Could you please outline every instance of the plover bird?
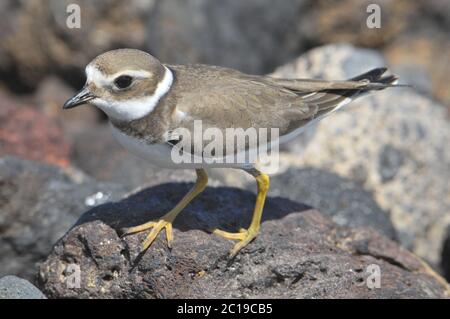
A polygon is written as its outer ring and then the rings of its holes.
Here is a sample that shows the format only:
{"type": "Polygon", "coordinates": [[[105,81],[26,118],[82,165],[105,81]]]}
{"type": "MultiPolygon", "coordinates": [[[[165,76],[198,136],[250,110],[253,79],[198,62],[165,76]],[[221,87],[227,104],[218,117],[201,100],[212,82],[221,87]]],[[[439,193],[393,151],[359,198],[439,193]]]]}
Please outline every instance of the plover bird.
{"type": "MultiPolygon", "coordinates": [[[[233,257],[258,235],[264,204],[269,187],[269,176],[259,169],[253,159],[240,162],[215,161],[175,162],[173,149],[185,140],[176,130],[182,127],[189,132],[195,131],[195,123],[201,122],[203,129],[214,128],[222,132],[227,128],[256,129],[276,129],[277,134],[269,134],[269,144],[287,141],[303,131],[306,126],[330,114],[359,96],[372,90],[378,90],[393,86],[397,78],[392,75],[383,76],[386,68],[378,68],[346,81],[332,81],[305,79],[279,79],[266,76],[248,75],[232,69],[205,65],[173,65],[163,64],[149,54],[139,50],[129,49],[120,49],[107,52],[95,58],[85,69],[87,80],[84,87],[64,104],[63,108],[68,109],[87,103],[100,108],[109,118],[113,135],[125,148],[159,167],[172,169],[191,168],[196,170],[197,180],[192,188],[174,208],[157,220],[123,230],[125,235],[151,230],[143,243],[143,252],[149,247],[161,231],[165,230],[169,248],[173,239],[172,224],[177,215],[206,187],[208,180],[207,170],[211,167],[230,167],[243,170],[255,177],[257,185],[257,197],[251,222],[248,229],[241,229],[234,233],[216,229],[213,233],[237,242],[230,252],[233,257]]],[[[222,149],[219,158],[250,151],[250,144],[247,140],[239,149],[222,149]]],[[[268,144],[258,139],[255,144],[257,149],[268,144]]],[[[203,158],[204,153],[200,152],[193,155],[203,158]]]]}

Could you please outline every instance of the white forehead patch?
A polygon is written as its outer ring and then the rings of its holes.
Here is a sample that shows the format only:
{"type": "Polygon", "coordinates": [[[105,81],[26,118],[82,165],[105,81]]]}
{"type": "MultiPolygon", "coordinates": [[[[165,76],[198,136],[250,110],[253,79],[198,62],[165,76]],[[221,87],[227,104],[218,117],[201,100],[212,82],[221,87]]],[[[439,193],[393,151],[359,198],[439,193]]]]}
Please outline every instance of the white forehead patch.
{"type": "MultiPolygon", "coordinates": [[[[171,88],[173,81],[173,75],[170,69],[164,66],[165,70],[163,79],[159,82],[153,95],[134,99],[120,100],[108,100],[101,98],[95,98],[90,102],[105,112],[110,117],[124,121],[132,121],[143,117],[151,113],[158,104],[160,100],[171,88]]],[[[98,69],[87,66],[86,73],[89,80],[96,84],[101,84],[103,80],[107,83],[111,83],[111,77],[113,76],[105,77],[98,69]]],[[[135,77],[142,77],[146,71],[132,71],[137,73],[125,72],[119,72],[125,74],[135,77]]],[[[116,78],[120,74],[115,74],[116,78]]],[[[149,77],[148,73],[145,77],[149,77]]]]}
{"type": "Polygon", "coordinates": [[[85,70],[87,80],[85,81],[88,83],[94,83],[100,86],[107,84],[107,77],[95,67],[91,65],[88,65],[85,70]]]}
{"type": "Polygon", "coordinates": [[[94,66],[92,65],[88,65],[85,70],[86,75],[87,79],[87,83],[93,83],[99,86],[110,85],[115,79],[121,75],[126,75],[130,76],[134,78],[147,78],[153,75],[149,72],[141,70],[127,70],[121,71],[111,75],[106,75],[94,66]]]}

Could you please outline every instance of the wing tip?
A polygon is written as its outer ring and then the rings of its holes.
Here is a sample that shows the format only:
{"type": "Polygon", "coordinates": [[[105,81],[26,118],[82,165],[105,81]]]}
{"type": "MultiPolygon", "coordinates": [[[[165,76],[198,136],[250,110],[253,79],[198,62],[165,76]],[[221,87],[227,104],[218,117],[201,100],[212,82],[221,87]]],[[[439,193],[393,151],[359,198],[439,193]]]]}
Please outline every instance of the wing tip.
{"type": "Polygon", "coordinates": [[[368,81],[367,85],[365,89],[382,89],[390,87],[413,87],[412,85],[401,83],[403,84],[398,84],[399,76],[392,74],[384,76],[382,75],[388,71],[389,68],[383,67],[373,69],[354,78],[351,80],[364,81],[368,81]]]}
{"type": "Polygon", "coordinates": [[[352,81],[360,81],[367,80],[370,82],[374,82],[381,78],[383,74],[387,72],[388,69],[385,67],[378,67],[380,68],[375,68],[368,71],[364,73],[350,79],[352,81]]]}

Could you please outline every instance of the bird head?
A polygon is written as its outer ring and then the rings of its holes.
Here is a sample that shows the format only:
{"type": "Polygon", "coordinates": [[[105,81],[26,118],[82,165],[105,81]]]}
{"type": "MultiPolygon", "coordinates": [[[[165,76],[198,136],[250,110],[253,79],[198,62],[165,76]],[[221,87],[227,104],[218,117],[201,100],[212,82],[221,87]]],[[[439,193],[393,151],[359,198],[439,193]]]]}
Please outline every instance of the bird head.
{"type": "Polygon", "coordinates": [[[131,49],[118,49],[101,54],[88,64],[85,70],[87,80],[84,87],[64,104],[63,109],[69,109],[84,104],[90,104],[96,106],[106,113],[108,117],[121,121],[130,121],[141,118],[147,115],[155,108],[159,101],[170,89],[173,79],[172,71],[162,64],[154,57],[143,51],[131,49]]]}

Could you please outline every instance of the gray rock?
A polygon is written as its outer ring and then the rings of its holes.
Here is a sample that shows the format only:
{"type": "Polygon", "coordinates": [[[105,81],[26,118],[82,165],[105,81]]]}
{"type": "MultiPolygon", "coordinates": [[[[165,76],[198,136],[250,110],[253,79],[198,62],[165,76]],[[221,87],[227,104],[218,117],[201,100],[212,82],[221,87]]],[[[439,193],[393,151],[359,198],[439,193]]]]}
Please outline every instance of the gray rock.
{"type": "Polygon", "coordinates": [[[361,186],[350,180],[320,169],[309,168],[299,169],[291,168],[282,174],[272,177],[271,180],[270,195],[275,196],[279,196],[299,201],[317,209],[331,218],[338,225],[350,227],[366,227],[371,228],[379,232],[392,239],[396,240],[396,233],[392,223],[387,212],[383,211],[373,199],[371,194],[364,190],[361,186]]]}
{"type": "Polygon", "coordinates": [[[309,50],[294,61],[285,65],[278,67],[272,75],[276,77],[291,78],[307,77],[327,79],[347,79],[365,72],[372,68],[383,67],[387,65],[386,61],[382,55],[376,51],[369,49],[357,48],[349,44],[339,43],[319,47],[309,50]]]}
{"type": "Polygon", "coordinates": [[[407,63],[403,64],[396,64],[392,70],[400,79],[399,83],[409,84],[414,87],[414,89],[420,93],[425,94],[431,94],[433,91],[433,82],[425,68],[418,65],[410,64],[407,63]]]}
{"type": "MultiPolygon", "coordinates": [[[[373,196],[375,200],[382,209],[389,212],[402,244],[430,262],[435,266],[439,265],[445,230],[450,221],[449,215],[450,209],[450,150],[448,146],[450,142],[450,127],[448,123],[446,109],[434,100],[417,93],[412,88],[396,88],[374,93],[366,97],[362,97],[319,123],[315,128],[307,141],[301,139],[293,141],[285,148],[293,154],[303,155],[291,161],[291,165],[302,167],[306,166],[329,171],[362,184],[373,196]]],[[[330,45],[312,50],[294,62],[281,68],[276,72],[276,76],[305,77],[324,77],[330,79],[345,79],[374,67],[386,65],[382,56],[375,52],[346,45],[330,45]]]]}
{"type": "Polygon", "coordinates": [[[71,227],[83,212],[96,205],[121,198],[125,192],[122,186],[113,184],[97,183],[76,170],[65,170],[44,164],[23,160],[17,157],[2,157],[0,161],[0,276],[8,274],[14,274],[29,280],[33,280],[37,270],[35,263],[47,256],[55,242],[71,227]]]}
{"type": "Polygon", "coordinates": [[[232,242],[207,233],[210,229],[217,227],[231,231],[248,226],[255,195],[247,191],[227,188],[207,188],[203,194],[186,208],[175,221],[173,249],[169,251],[162,233],[145,254],[138,254],[145,234],[137,234],[120,238],[117,232],[121,227],[135,225],[160,216],[174,205],[188,189],[188,184],[162,184],[135,194],[119,203],[102,205],[86,213],[72,229],[58,242],[49,256],[40,266],[39,286],[50,298],[297,298],[445,298],[450,291],[447,284],[418,258],[372,230],[363,228],[353,229],[338,226],[322,214],[303,205],[278,197],[268,197],[260,235],[233,260],[227,258],[232,242]],[[381,290],[369,285],[371,270],[381,275],[381,290]]]}
{"type": "Polygon", "coordinates": [[[281,2],[274,6],[272,0],[253,0],[241,1],[225,0],[218,2],[213,2],[206,0],[166,0],[158,2],[150,17],[148,26],[149,42],[149,50],[164,61],[179,63],[191,63],[196,62],[219,65],[237,68],[245,72],[260,73],[268,72],[281,63],[296,56],[304,47],[302,40],[307,31],[299,25],[304,21],[299,18],[299,12],[304,12],[309,9],[307,0],[299,0],[281,2]]]}
{"type": "Polygon", "coordinates": [[[406,156],[402,150],[395,148],[390,145],[386,145],[380,150],[379,159],[379,175],[381,178],[381,182],[385,183],[393,179],[404,163],[404,160],[406,156]]]}
{"type": "Polygon", "coordinates": [[[0,299],[46,299],[45,295],[41,291],[28,281],[18,277],[14,276],[5,276],[0,279],[0,299]]]}

